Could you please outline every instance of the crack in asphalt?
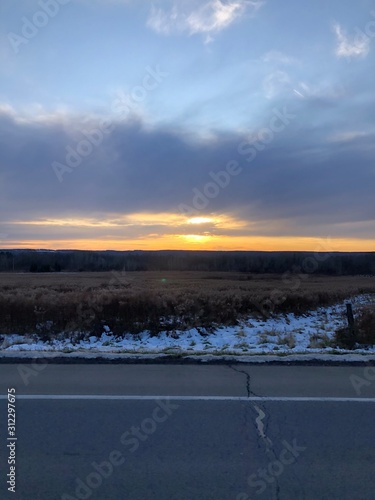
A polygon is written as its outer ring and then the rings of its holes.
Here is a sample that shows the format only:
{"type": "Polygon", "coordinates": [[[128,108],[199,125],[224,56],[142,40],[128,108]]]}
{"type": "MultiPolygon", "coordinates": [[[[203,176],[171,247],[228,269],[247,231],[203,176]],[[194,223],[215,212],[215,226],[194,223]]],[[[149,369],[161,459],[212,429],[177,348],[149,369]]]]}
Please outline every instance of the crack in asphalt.
{"type": "MultiPolygon", "coordinates": [[[[262,449],[261,442],[263,442],[265,446],[265,453],[270,456],[273,460],[277,461],[278,458],[275,452],[272,440],[268,437],[267,432],[269,425],[270,417],[269,413],[264,410],[265,402],[260,401],[257,405],[251,401],[251,405],[257,413],[257,417],[255,419],[255,424],[257,432],[257,445],[258,449],[262,449]]],[[[228,365],[229,368],[246,376],[246,385],[247,397],[249,398],[253,396],[262,398],[262,396],[254,393],[251,388],[251,376],[247,371],[236,369],[233,365],[228,365]]],[[[250,423],[254,424],[253,415],[250,415],[248,411],[249,406],[245,403],[244,405],[245,413],[244,417],[246,426],[250,423]],[[249,416],[251,420],[249,423],[249,416]]],[[[279,500],[280,496],[280,487],[277,476],[274,476],[275,492],[275,500],[279,500]]]]}
{"type": "Polygon", "coordinates": [[[246,383],[247,397],[255,396],[256,397],[261,397],[261,396],[254,393],[251,389],[250,384],[251,386],[251,381],[250,374],[247,372],[243,370],[236,369],[233,365],[228,365],[229,368],[238,373],[240,373],[246,376],[246,383]]]}
{"type": "Polygon", "coordinates": [[[262,438],[263,438],[266,443],[268,448],[269,443],[272,447],[272,440],[266,435],[265,428],[265,424],[263,421],[266,417],[266,415],[262,408],[261,409],[258,405],[254,404],[254,407],[258,413],[258,416],[255,420],[257,426],[258,432],[262,438]]]}

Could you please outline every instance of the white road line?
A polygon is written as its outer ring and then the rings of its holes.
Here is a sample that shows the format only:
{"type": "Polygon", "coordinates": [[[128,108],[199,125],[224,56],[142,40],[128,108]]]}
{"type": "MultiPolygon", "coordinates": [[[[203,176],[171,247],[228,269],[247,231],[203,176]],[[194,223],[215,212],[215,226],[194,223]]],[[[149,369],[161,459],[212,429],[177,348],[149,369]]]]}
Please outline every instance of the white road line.
{"type": "MultiPolygon", "coordinates": [[[[122,400],[120,401],[133,400],[139,401],[146,400],[168,400],[191,401],[232,401],[265,402],[269,401],[284,402],[352,402],[375,403],[375,398],[341,397],[256,397],[217,396],[181,396],[139,395],[16,395],[16,400],[122,400]]],[[[0,395],[0,400],[4,400],[8,399],[6,395],[0,395]]]]}

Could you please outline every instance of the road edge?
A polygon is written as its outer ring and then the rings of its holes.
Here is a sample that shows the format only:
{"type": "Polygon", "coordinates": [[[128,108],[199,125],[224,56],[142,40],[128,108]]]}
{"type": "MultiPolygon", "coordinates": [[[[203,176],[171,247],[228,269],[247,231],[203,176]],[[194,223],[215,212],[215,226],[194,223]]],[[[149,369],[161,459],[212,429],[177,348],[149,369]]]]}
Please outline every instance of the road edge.
{"type": "Polygon", "coordinates": [[[357,366],[368,365],[375,366],[375,354],[307,354],[277,355],[225,356],[203,355],[188,355],[178,353],[170,354],[137,354],[91,353],[33,352],[0,353],[0,364],[43,364],[47,363],[54,364],[204,364],[208,365],[231,364],[284,365],[329,366],[339,366],[348,365],[357,366]]]}

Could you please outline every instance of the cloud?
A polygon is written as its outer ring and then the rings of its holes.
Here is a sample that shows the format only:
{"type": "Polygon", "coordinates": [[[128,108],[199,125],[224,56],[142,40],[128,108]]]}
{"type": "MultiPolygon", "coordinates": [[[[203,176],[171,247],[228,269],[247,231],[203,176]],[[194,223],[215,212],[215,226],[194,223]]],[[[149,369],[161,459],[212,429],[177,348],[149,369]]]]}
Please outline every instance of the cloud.
{"type": "Polygon", "coordinates": [[[347,58],[357,58],[366,57],[369,52],[370,48],[370,37],[358,37],[358,35],[351,38],[349,38],[339,23],[334,23],[333,30],[336,36],[336,44],[335,53],[338,58],[346,57],[347,58]]]}
{"type": "Polygon", "coordinates": [[[331,82],[327,82],[321,81],[317,83],[308,83],[301,81],[295,85],[295,88],[293,88],[293,92],[297,95],[302,98],[323,102],[329,103],[333,103],[345,97],[347,92],[343,84],[334,84],[331,82]]]}
{"type": "MultiPolygon", "coordinates": [[[[350,141],[332,141],[331,135],[336,125],[331,121],[327,128],[326,119],[332,120],[332,108],[326,107],[316,108],[316,103],[291,97],[287,103],[289,111],[297,118],[260,151],[253,163],[248,161],[247,156],[239,153],[239,145],[249,138],[242,133],[216,133],[216,141],[186,140],[186,130],[165,126],[147,127],[140,121],[119,122],[111,134],[79,165],[59,183],[51,166],[53,161],[65,162],[66,146],[74,148],[83,136],[78,129],[83,117],[53,114],[47,119],[21,120],[9,106],[0,107],[0,194],[1,232],[10,235],[8,241],[68,239],[74,246],[74,239],[108,237],[114,240],[144,237],[151,234],[201,234],[190,224],[182,226],[180,204],[192,204],[195,189],[202,191],[205,185],[212,180],[210,173],[224,170],[229,161],[238,161],[242,168],[241,174],[231,180],[198,216],[216,219],[222,214],[227,217],[225,224],[203,224],[200,229],[216,235],[236,236],[344,236],[367,237],[375,219],[373,196],[375,184],[373,136],[350,135],[350,141]],[[27,221],[46,221],[54,224],[27,225],[27,221]],[[249,222],[238,227],[237,221],[249,222]]],[[[257,131],[267,126],[274,107],[283,108],[285,97],[279,102],[273,101],[264,112],[265,118],[258,122],[257,131]]],[[[343,108],[343,115],[350,115],[350,109],[343,108]]],[[[360,126],[366,131],[368,125],[363,121],[360,126]]]]}
{"type": "Polygon", "coordinates": [[[190,14],[187,19],[188,26],[191,33],[207,33],[220,31],[228,26],[243,13],[246,7],[246,2],[237,1],[224,4],[219,0],[215,0],[204,5],[199,9],[190,14]]]}
{"type": "Polygon", "coordinates": [[[186,22],[180,15],[178,11],[177,6],[173,6],[172,10],[169,12],[165,12],[162,8],[157,8],[153,6],[149,17],[146,25],[155,31],[160,34],[167,35],[171,34],[175,32],[183,31],[186,27],[186,22]]]}
{"type": "Polygon", "coordinates": [[[298,64],[299,60],[293,57],[283,53],[275,50],[271,50],[262,56],[261,60],[264,62],[269,63],[273,63],[285,65],[291,65],[298,64]]]}
{"type": "Polygon", "coordinates": [[[330,141],[335,142],[350,142],[360,138],[364,138],[369,137],[370,134],[366,132],[360,131],[344,131],[346,132],[341,132],[333,134],[329,139],[330,141]]]}
{"type": "Polygon", "coordinates": [[[263,82],[263,88],[265,95],[267,99],[272,99],[276,97],[285,92],[290,92],[291,88],[291,80],[289,76],[285,71],[277,70],[267,75],[263,82]]]}
{"type": "Polygon", "coordinates": [[[219,32],[229,26],[246,12],[255,13],[261,6],[263,2],[259,0],[234,0],[227,2],[220,0],[211,0],[200,5],[195,2],[184,3],[174,4],[171,9],[167,11],[161,8],[157,8],[153,6],[147,23],[148,27],[160,34],[167,35],[182,33],[193,34],[204,34],[207,36],[206,41],[212,41],[212,35],[219,32]],[[194,4],[195,8],[191,8],[192,3],[194,4]]]}

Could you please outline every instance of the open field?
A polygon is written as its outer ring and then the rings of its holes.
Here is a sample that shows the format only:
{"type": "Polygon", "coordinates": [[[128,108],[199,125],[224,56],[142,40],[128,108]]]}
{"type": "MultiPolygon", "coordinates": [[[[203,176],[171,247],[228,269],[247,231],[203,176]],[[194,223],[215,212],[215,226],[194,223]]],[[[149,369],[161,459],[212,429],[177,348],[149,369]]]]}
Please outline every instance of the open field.
{"type": "Polygon", "coordinates": [[[267,318],[274,313],[291,313],[300,314],[320,306],[328,306],[356,295],[375,292],[375,279],[371,277],[345,276],[332,277],[312,275],[254,275],[243,273],[189,272],[107,272],[93,273],[0,274],[0,333],[38,333],[47,340],[53,332],[87,332],[94,335],[100,335],[107,324],[116,336],[127,332],[135,334],[147,330],[156,335],[162,331],[184,330],[197,327],[209,329],[218,325],[236,325],[240,319],[250,315],[267,318]]]}

